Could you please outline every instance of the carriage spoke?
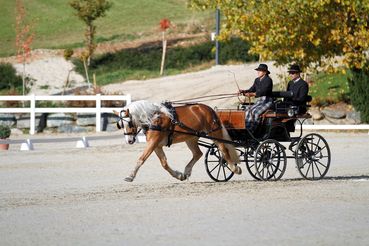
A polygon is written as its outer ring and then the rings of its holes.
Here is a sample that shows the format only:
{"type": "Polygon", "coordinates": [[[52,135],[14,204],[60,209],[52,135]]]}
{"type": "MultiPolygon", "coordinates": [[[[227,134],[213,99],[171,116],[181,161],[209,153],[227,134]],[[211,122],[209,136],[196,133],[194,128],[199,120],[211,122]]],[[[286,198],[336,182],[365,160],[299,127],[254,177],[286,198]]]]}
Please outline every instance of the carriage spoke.
{"type": "Polygon", "coordinates": [[[316,163],[315,161],[314,163],[315,167],[319,173],[320,176],[322,176],[322,174],[317,164],[316,163]]]}
{"type": "Polygon", "coordinates": [[[314,152],[319,148],[319,144],[321,140],[319,137],[318,143],[317,141],[316,146],[314,152]]]}
{"type": "Polygon", "coordinates": [[[219,180],[219,177],[221,168],[221,164],[217,165],[219,166],[216,178],[219,180]]]}
{"type": "Polygon", "coordinates": [[[226,175],[225,168],[223,165],[222,167],[224,178],[225,179],[226,179],[226,175]]]}
{"type": "Polygon", "coordinates": [[[311,164],[312,174],[312,175],[313,180],[315,176],[314,173],[314,163],[312,160],[311,164]]]}
{"type": "Polygon", "coordinates": [[[211,174],[220,164],[218,160],[218,164],[211,170],[210,171],[211,174]]]}

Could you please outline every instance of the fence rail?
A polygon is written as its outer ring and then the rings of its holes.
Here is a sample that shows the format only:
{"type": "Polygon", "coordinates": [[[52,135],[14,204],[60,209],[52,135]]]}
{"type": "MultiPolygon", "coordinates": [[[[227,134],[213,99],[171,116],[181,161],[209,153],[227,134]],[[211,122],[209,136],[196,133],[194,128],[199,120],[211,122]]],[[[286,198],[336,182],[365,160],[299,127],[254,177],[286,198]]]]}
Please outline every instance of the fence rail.
{"type": "Polygon", "coordinates": [[[0,108],[0,113],[30,113],[30,133],[32,136],[35,132],[35,114],[38,113],[96,113],[96,132],[101,132],[101,113],[106,113],[111,112],[117,108],[105,107],[101,107],[101,101],[125,101],[126,105],[131,103],[131,97],[129,94],[120,96],[116,95],[103,95],[99,94],[93,95],[54,96],[53,96],[37,96],[33,94],[26,96],[0,96],[0,101],[30,101],[30,106],[26,108],[0,108]],[[42,107],[36,108],[36,101],[95,101],[96,103],[95,108],[75,108],[71,107],[67,108],[46,108],[42,107]]]}

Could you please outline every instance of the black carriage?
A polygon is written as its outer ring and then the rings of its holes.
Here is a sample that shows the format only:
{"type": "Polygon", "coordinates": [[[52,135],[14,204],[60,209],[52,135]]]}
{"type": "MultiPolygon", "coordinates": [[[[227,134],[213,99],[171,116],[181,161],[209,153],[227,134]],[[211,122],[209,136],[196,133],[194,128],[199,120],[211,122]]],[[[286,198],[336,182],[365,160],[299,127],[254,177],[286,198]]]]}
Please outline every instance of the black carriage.
{"type": "MultiPolygon", "coordinates": [[[[305,105],[296,106],[285,102],[284,98],[292,96],[285,92],[273,92],[273,96],[274,102],[273,109],[267,111],[261,117],[261,123],[256,130],[252,133],[245,127],[245,112],[244,108],[245,104],[241,104],[237,109],[216,109],[217,114],[226,128],[232,140],[232,144],[235,145],[239,154],[241,163],[245,163],[247,170],[254,179],[259,180],[279,180],[284,175],[287,164],[287,159],[294,159],[297,169],[303,178],[310,180],[317,180],[323,178],[328,171],[330,165],[331,157],[330,150],[327,142],[320,134],[312,133],[303,136],[303,123],[312,116],[305,112],[311,97],[305,105]],[[299,136],[291,137],[291,133],[295,132],[295,126],[299,126],[300,130],[299,136]],[[282,143],[284,142],[289,147],[285,147],[282,143]],[[286,155],[289,150],[292,154],[286,155]]],[[[199,140],[200,145],[208,148],[205,157],[205,162],[206,170],[210,177],[213,181],[224,182],[230,180],[234,174],[227,165],[216,145],[199,140]]]]}

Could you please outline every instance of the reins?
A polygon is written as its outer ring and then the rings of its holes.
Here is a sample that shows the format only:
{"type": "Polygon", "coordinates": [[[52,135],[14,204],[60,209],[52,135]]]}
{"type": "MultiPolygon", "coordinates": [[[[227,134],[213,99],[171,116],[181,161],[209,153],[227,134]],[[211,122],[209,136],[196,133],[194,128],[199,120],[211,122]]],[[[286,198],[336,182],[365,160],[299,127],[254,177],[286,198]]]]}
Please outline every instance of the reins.
{"type": "Polygon", "coordinates": [[[229,93],[227,94],[219,94],[203,96],[179,100],[171,101],[171,103],[178,104],[191,104],[201,102],[211,101],[223,99],[235,97],[239,96],[238,95],[238,93],[229,93]]]}

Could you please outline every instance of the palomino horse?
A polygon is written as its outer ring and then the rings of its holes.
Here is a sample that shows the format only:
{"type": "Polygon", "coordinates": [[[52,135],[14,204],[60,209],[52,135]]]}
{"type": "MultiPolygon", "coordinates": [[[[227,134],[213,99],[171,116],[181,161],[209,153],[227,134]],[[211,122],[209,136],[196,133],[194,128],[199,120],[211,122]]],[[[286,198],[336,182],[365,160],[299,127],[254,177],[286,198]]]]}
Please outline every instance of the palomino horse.
{"type": "MultiPolygon", "coordinates": [[[[127,143],[132,144],[136,141],[136,137],[139,131],[143,130],[146,134],[147,145],[143,153],[139,158],[135,167],[129,176],[125,177],[125,181],[132,182],[136,176],[139,169],[151,154],[154,150],[164,169],[168,171],[173,177],[182,181],[188,179],[191,175],[192,169],[194,165],[201,157],[202,153],[198,145],[198,138],[205,135],[218,140],[231,140],[225,128],[212,108],[203,104],[194,104],[168,108],[163,105],[154,104],[147,101],[135,101],[127,106],[120,112],[115,112],[120,118],[117,124],[118,128],[123,128],[125,137],[127,143]],[[186,166],[183,173],[174,170],[169,166],[164,152],[162,147],[181,142],[185,142],[192,153],[192,158],[186,166]]],[[[238,155],[233,145],[214,140],[214,142],[220,150],[230,169],[237,174],[241,174],[241,168],[235,165],[240,161],[238,155]]]]}

